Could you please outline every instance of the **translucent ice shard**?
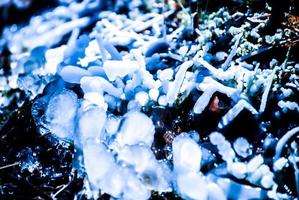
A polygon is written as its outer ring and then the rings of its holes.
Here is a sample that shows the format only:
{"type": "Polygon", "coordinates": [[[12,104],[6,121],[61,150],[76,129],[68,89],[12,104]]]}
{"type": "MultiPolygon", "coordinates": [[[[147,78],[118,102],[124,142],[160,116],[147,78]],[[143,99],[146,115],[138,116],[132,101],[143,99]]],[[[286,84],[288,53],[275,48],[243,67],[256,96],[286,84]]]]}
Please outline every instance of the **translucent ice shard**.
{"type": "Polygon", "coordinates": [[[107,116],[107,121],[105,127],[106,133],[110,136],[111,136],[117,133],[121,120],[121,117],[118,117],[111,114],[107,116]]]}
{"type": "Polygon", "coordinates": [[[101,93],[97,92],[88,92],[84,94],[84,99],[88,101],[91,104],[97,105],[98,106],[106,111],[108,107],[107,103],[105,101],[104,97],[101,93]]]}

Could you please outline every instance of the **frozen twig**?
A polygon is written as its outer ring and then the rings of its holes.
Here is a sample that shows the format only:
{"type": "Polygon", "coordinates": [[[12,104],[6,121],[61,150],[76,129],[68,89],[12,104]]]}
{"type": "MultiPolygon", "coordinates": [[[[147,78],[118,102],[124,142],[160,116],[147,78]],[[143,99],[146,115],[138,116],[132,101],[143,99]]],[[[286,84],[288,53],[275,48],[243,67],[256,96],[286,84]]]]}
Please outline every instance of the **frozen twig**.
{"type": "Polygon", "coordinates": [[[195,65],[201,65],[210,71],[214,77],[221,79],[219,75],[220,71],[216,68],[203,59],[204,58],[199,57],[199,54],[195,55],[195,56],[193,60],[195,65]]]}
{"type": "Polygon", "coordinates": [[[16,166],[20,164],[20,162],[16,162],[11,164],[10,164],[0,167],[0,170],[5,169],[11,167],[16,166]]]}
{"type": "Polygon", "coordinates": [[[276,73],[277,68],[275,68],[269,77],[267,81],[267,82],[264,92],[262,96],[262,98],[259,110],[260,113],[263,113],[265,110],[268,97],[271,87],[272,83],[276,73]]]}
{"type": "Polygon", "coordinates": [[[241,33],[235,36],[235,42],[234,46],[233,46],[231,51],[225,62],[223,63],[221,67],[222,67],[223,70],[227,70],[227,69],[232,61],[237,52],[238,47],[243,34],[244,33],[241,33]]]}
{"type": "Polygon", "coordinates": [[[169,90],[167,94],[167,101],[171,106],[174,103],[178,95],[182,84],[184,80],[185,74],[189,67],[190,68],[193,64],[193,62],[192,61],[188,61],[184,63],[180,66],[180,67],[178,71],[175,76],[175,80],[172,82],[169,90]]]}
{"type": "Polygon", "coordinates": [[[59,194],[69,186],[70,182],[67,184],[62,186],[57,192],[52,195],[52,198],[55,199],[57,198],[55,197],[59,194]]]}
{"type": "Polygon", "coordinates": [[[289,159],[292,164],[294,168],[295,177],[295,181],[297,193],[297,196],[299,196],[299,170],[297,166],[297,162],[295,157],[294,154],[291,154],[289,158],[289,159]]]}
{"type": "Polygon", "coordinates": [[[248,110],[254,115],[258,114],[258,113],[255,108],[246,101],[243,99],[241,99],[236,105],[225,114],[221,120],[218,125],[218,128],[222,128],[229,124],[235,118],[237,117],[242,110],[246,109],[248,110]]]}
{"type": "Polygon", "coordinates": [[[86,26],[90,24],[94,19],[94,18],[87,17],[83,17],[83,18],[76,19],[69,22],[67,22],[58,26],[51,30],[40,35],[34,35],[24,40],[24,45],[27,47],[33,48],[38,46],[42,46],[44,45],[49,47],[55,44],[61,40],[63,36],[77,28],[81,28],[86,26]]]}

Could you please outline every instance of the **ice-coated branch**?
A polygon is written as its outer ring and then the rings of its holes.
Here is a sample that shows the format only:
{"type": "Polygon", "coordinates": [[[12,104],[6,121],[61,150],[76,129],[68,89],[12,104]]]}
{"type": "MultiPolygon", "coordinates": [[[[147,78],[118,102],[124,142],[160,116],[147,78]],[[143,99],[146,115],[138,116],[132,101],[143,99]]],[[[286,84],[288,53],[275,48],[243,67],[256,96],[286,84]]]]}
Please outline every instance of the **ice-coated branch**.
{"type": "Polygon", "coordinates": [[[281,155],[281,153],[287,142],[294,136],[299,133],[299,127],[296,127],[290,130],[285,134],[281,137],[276,146],[275,151],[275,155],[273,159],[275,161],[279,159],[281,155]]]}

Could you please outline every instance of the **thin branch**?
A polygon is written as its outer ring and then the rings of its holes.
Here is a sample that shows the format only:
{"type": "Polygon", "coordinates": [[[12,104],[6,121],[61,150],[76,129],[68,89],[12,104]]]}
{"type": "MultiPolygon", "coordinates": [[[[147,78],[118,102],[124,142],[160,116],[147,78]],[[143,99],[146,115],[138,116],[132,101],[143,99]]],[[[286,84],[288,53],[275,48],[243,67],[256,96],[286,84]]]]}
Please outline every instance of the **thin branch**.
{"type": "Polygon", "coordinates": [[[15,166],[20,164],[20,162],[16,162],[14,163],[0,167],[0,170],[4,169],[15,166]]]}
{"type": "Polygon", "coordinates": [[[69,186],[70,182],[69,183],[60,188],[56,193],[51,196],[55,199],[57,198],[55,197],[69,186]]]}

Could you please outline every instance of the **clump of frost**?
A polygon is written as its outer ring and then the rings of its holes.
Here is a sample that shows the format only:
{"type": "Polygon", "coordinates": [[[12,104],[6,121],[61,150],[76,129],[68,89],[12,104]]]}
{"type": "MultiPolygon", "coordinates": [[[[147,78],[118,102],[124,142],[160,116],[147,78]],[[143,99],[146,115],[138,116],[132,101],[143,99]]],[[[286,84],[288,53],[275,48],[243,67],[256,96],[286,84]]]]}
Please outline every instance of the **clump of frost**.
{"type": "Polygon", "coordinates": [[[117,141],[121,146],[128,145],[133,145],[141,143],[148,144],[146,145],[151,146],[153,142],[154,138],[155,129],[154,125],[152,121],[149,117],[142,113],[134,111],[128,113],[124,116],[124,120],[120,129],[120,131],[117,136],[117,141]]]}
{"type": "Polygon", "coordinates": [[[190,138],[185,136],[181,137],[180,136],[175,138],[172,145],[173,147],[173,158],[174,168],[177,173],[182,173],[191,171],[194,172],[199,172],[201,164],[202,152],[199,146],[195,141],[190,138]]]}
{"type": "Polygon", "coordinates": [[[80,116],[78,125],[80,134],[80,138],[84,141],[90,138],[91,139],[101,139],[101,134],[105,125],[106,121],[106,113],[102,108],[95,106],[93,106],[89,108],[80,116]]]}
{"type": "Polygon", "coordinates": [[[223,160],[227,162],[227,164],[231,164],[233,161],[235,157],[235,153],[232,148],[230,142],[226,140],[224,136],[220,133],[218,132],[214,132],[209,135],[209,138],[212,144],[216,146],[218,150],[220,155],[221,155],[223,160]]]}
{"type": "Polygon", "coordinates": [[[132,167],[136,171],[142,182],[148,189],[163,192],[171,190],[169,182],[169,178],[167,177],[167,173],[163,172],[168,170],[156,160],[154,155],[150,148],[144,145],[137,145],[129,146],[127,145],[121,149],[118,155],[118,160],[122,163],[129,167],[132,167]]]}
{"type": "Polygon", "coordinates": [[[192,139],[183,135],[182,135],[175,138],[172,145],[173,151],[173,157],[174,171],[176,178],[176,184],[178,192],[183,197],[189,199],[208,199],[208,193],[205,180],[203,176],[200,172],[202,153],[200,146],[192,139]]]}
{"type": "Polygon", "coordinates": [[[237,138],[233,145],[235,152],[240,156],[244,158],[248,157],[252,152],[251,148],[250,150],[250,145],[248,141],[247,142],[246,138],[240,137],[238,138],[237,138]]]}

